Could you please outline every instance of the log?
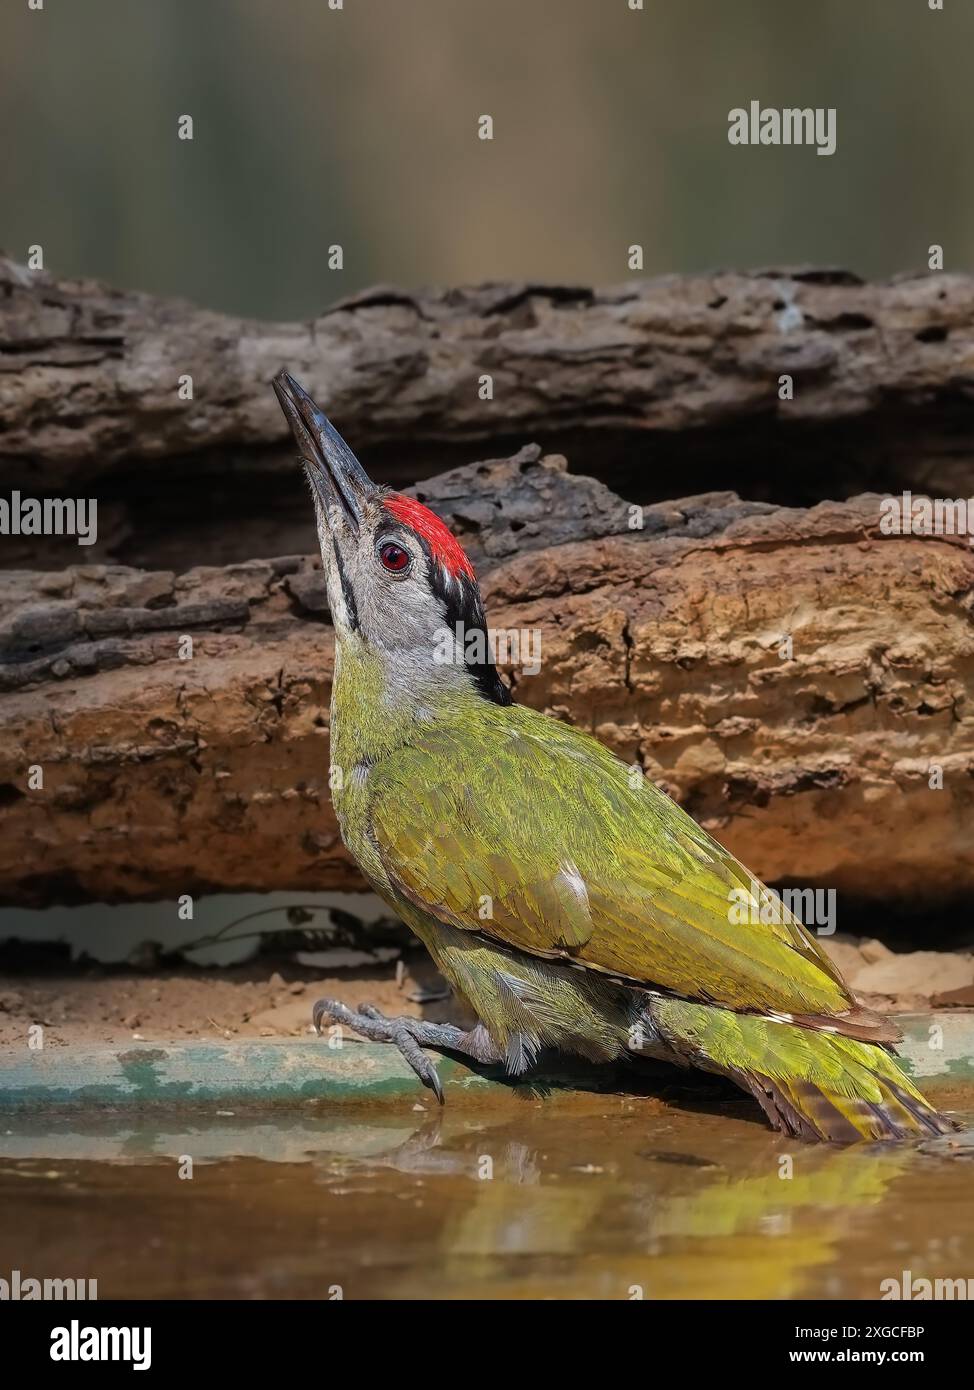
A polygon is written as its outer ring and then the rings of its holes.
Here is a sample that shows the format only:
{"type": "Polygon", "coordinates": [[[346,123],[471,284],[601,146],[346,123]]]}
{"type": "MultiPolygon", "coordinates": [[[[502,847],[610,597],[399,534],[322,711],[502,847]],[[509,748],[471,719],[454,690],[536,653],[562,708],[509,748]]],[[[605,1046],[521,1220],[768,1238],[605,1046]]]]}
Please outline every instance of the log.
{"type": "MultiPolygon", "coordinates": [[[[766,880],[833,887],[872,900],[950,901],[974,888],[974,715],[967,694],[974,665],[974,554],[957,537],[881,536],[877,495],[793,510],[715,492],[648,508],[642,530],[629,530],[629,504],[535,448],[446,475],[420,487],[460,531],[481,567],[492,627],[542,632],[540,673],[509,672],[517,699],[592,731],[666,789],[766,880]]],[[[10,572],[0,591],[0,894],[6,903],[133,899],[225,890],[356,888],[362,882],[340,843],[328,791],[328,732],[333,640],[315,558],[293,556],[178,572],[78,565],[56,573],[10,572]],[[43,769],[43,787],[30,790],[30,767],[43,769]]]]}
{"type": "MultiPolygon", "coordinates": [[[[606,454],[607,442],[652,437],[663,462],[670,436],[679,436],[684,467],[701,438],[762,422],[781,426],[770,466],[781,466],[780,444],[795,448],[820,473],[821,442],[808,454],[809,427],[841,426],[845,443],[874,467],[877,420],[893,453],[911,436],[899,460],[917,476],[974,477],[974,277],[936,272],[871,285],[842,270],[800,269],[635,279],[610,289],[520,283],[407,293],[383,286],[343,300],[307,323],[271,324],[239,319],[86,281],[60,281],[0,258],[0,485],[72,493],[127,480],[142,489],[183,469],[198,480],[207,470],[224,479],[230,458],[237,472],[289,470],[294,452],[268,382],[283,364],[302,380],[366,458],[385,446],[397,477],[417,477],[416,461],[433,454],[437,471],[462,442],[536,439],[546,446],[573,440],[572,458],[580,470],[606,454]],[[794,400],[780,400],[778,378],[785,372],[795,379],[794,400]],[[478,382],[485,372],[493,377],[494,399],[482,400],[478,382]],[[177,383],[192,376],[194,399],[180,399],[177,383]]],[[[634,468],[630,447],[622,467],[627,476],[647,474],[645,453],[634,468]]]]}

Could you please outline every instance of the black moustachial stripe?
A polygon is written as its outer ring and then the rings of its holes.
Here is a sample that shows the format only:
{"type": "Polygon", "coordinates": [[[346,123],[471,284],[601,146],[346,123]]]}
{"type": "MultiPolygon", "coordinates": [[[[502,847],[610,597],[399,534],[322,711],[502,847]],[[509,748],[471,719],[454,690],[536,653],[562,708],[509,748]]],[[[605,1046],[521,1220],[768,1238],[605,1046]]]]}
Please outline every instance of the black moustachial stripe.
{"type": "Polygon", "coordinates": [[[435,559],[427,543],[420,537],[427,563],[427,571],[432,592],[442,602],[446,616],[446,624],[452,632],[460,623],[464,638],[475,636],[475,646],[481,648],[485,654],[483,662],[466,658],[467,642],[464,642],[465,664],[473,679],[476,689],[483,697],[503,706],[513,704],[510,688],[502,681],[489,654],[487,621],[477,584],[466,575],[450,576],[435,559]]]}
{"type": "Polygon", "coordinates": [[[338,545],[332,542],[332,546],[337,570],[339,576],[349,625],[352,630],[357,630],[359,626],[358,612],[354,593],[346,572],[338,545]]]}

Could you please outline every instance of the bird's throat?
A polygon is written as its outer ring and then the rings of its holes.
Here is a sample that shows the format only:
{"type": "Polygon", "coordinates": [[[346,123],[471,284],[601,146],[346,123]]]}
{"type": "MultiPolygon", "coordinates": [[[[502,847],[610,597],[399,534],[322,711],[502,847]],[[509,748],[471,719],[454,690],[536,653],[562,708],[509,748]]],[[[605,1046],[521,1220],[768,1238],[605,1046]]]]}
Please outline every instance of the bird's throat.
{"type": "Polygon", "coordinates": [[[336,637],[335,669],[331,703],[331,763],[346,771],[377,762],[396,749],[409,745],[417,735],[438,721],[471,718],[482,700],[463,666],[430,666],[430,662],[411,662],[398,653],[379,652],[368,647],[356,633],[336,637]]]}

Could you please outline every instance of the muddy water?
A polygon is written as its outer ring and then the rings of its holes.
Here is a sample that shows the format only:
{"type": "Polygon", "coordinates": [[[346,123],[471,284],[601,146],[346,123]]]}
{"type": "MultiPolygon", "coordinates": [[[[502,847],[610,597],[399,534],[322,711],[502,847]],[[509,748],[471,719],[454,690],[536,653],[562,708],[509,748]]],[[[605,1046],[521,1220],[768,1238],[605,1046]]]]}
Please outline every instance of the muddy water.
{"type": "MultiPolygon", "coordinates": [[[[911,1270],[914,1278],[974,1278],[974,1149],[863,1146],[844,1150],[799,1145],[769,1133],[734,1101],[694,1111],[642,1097],[554,1096],[435,1108],[430,1104],[324,1111],[318,1105],[287,1113],[131,1116],[44,1119],[7,1115],[0,1124],[0,1276],[97,1278],[99,1297],[328,1297],[338,1287],[345,1298],[630,1298],[637,1289],[646,1298],[878,1298],[881,1281],[911,1270]]],[[[943,1098],[962,1119],[974,1114],[974,1097],[943,1098]]]]}

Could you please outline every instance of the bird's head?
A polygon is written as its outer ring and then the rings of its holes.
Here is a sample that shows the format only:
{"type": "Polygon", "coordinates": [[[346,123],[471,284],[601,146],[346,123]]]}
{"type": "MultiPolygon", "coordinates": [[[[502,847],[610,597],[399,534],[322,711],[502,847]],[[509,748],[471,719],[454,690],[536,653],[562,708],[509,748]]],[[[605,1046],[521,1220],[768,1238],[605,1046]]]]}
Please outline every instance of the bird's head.
{"type": "Polygon", "coordinates": [[[341,436],[300,384],[283,370],[274,381],[275,392],[293,432],[311,488],[330,607],[338,644],[356,642],[385,663],[389,679],[408,688],[429,690],[429,686],[467,688],[502,704],[510,703],[510,692],[498,676],[489,653],[486,619],[473,567],[460,544],[440,518],[418,501],[373,483],[341,436]]]}

